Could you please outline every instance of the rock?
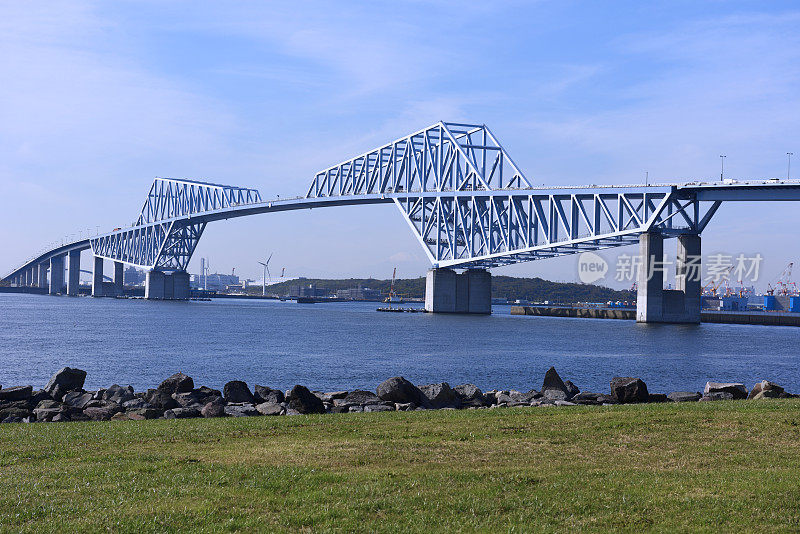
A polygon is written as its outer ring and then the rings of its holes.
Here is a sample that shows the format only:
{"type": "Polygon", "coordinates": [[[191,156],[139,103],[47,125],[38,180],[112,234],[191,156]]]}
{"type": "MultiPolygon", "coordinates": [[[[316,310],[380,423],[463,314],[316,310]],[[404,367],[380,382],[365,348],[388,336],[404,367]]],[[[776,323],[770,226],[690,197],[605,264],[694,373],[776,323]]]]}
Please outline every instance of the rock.
{"type": "Polygon", "coordinates": [[[697,392],[692,392],[680,391],[678,392],[673,392],[668,394],[667,397],[670,401],[675,402],[694,402],[699,401],[702,395],[697,392]]]}
{"type": "Polygon", "coordinates": [[[221,402],[210,402],[203,406],[201,411],[201,415],[206,418],[219,417],[223,417],[225,414],[225,405],[221,402]]]}
{"type": "Polygon", "coordinates": [[[178,372],[167,378],[156,388],[171,395],[177,393],[191,392],[194,387],[193,379],[181,372],[178,372]]]}
{"type": "Polygon", "coordinates": [[[355,390],[350,392],[342,399],[335,399],[343,401],[346,404],[357,405],[378,404],[382,401],[377,395],[369,391],[361,390],[355,390]]]}
{"type": "Polygon", "coordinates": [[[64,367],[53,375],[48,382],[44,389],[53,399],[60,400],[68,392],[82,390],[86,376],[86,372],[82,370],[64,367]]]}
{"type": "Polygon", "coordinates": [[[55,415],[50,420],[50,422],[69,422],[73,420],[70,416],[65,413],[59,413],[55,415]]]}
{"type": "Polygon", "coordinates": [[[349,413],[360,413],[364,411],[364,407],[360,406],[350,406],[349,409],[349,413]]]}
{"type": "Polygon", "coordinates": [[[110,420],[113,415],[119,411],[111,407],[88,407],[83,410],[84,414],[92,420],[99,421],[103,421],[110,420]]]}
{"type": "Polygon", "coordinates": [[[731,393],[726,391],[713,391],[705,394],[698,401],[709,401],[730,400],[734,400],[735,396],[731,393]]]}
{"type": "Polygon", "coordinates": [[[221,391],[205,386],[200,386],[202,387],[192,390],[192,391],[197,397],[205,400],[204,404],[205,403],[210,402],[215,398],[219,398],[221,400],[223,396],[221,391]]]}
{"type": "Polygon", "coordinates": [[[614,404],[619,403],[614,398],[608,395],[590,392],[582,392],[572,397],[571,402],[584,405],[591,405],[614,404]]]}
{"type": "Polygon", "coordinates": [[[241,403],[231,404],[230,403],[224,407],[224,413],[229,416],[236,417],[242,417],[255,416],[259,415],[259,413],[252,404],[245,403],[241,403]]]}
{"type": "Polygon", "coordinates": [[[427,398],[431,407],[438,409],[447,407],[460,408],[460,399],[457,393],[445,382],[420,386],[419,388],[427,398]]]}
{"type": "Polygon", "coordinates": [[[119,412],[114,414],[111,418],[112,421],[118,421],[137,420],[141,417],[140,416],[136,416],[135,415],[136,419],[129,414],[125,412],[119,412]]]}
{"type": "Polygon", "coordinates": [[[87,405],[87,404],[93,400],[92,394],[87,392],[83,393],[79,391],[72,391],[64,395],[63,400],[64,404],[83,410],[87,405]]]}
{"type": "Polygon", "coordinates": [[[336,391],[334,392],[326,392],[324,395],[332,401],[332,400],[339,399],[343,399],[348,395],[348,391],[336,391]]]}
{"type": "Polygon", "coordinates": [[[349,411],[349,406],[332,406],[330,409],[329,413],[348,413],[349,411]]]}
{"type": "Polygon", "coordinates": [[[415,403],[395,403],[395,410],[398,411],[412,411],[416,409],[416,405],[413,404],[415,403]]]}
{"type": "Polygon", "coordinates": [[[761,391],[756,394],[751,400],[771,399],[778,398],[792,398],[784,393],[776,393],[772,391],[766,390],[768,391],[761,391]]]}
{"type": "Polygon", "coordinates": [[[32,393],[32,386],[28,385],[29,386],[17,386],[0,389],[0,401],[14,401],[31,399],[32,393]]]}
{"type": "Polygon", "coordinates": [[[650,393],[649,396],[648,402],[653,403],[657,403],[666,402],[669,400],[666,394],[656,393],[650,393]]]}
{"type": "Polygon", "coordinates": [[[394,411],[396,410],[392,407],[387,406],[383,405],[378,404],[374,405],[367,405],[363,407],[363,412],[379,412],[394,411]]]}
{"type": "Polygon", "coordinates": [[[171,396],[181,407],[188,407],[200,404],[201,408],[205,403],[203,398],[201,398],[197,393],[193,392],[188,392],[176,393],[171,396]]]}
{"type": "Polygon", "coordinates": [[[641,379],[630,377],[614,377],[611,382],[611,396],[620,403],[625,403],[648,402],[649,396],[646,385],[641,379]]]}
{"type": "Polygon", "coordinates": [[[132,418],[143,419],[157,419],[163,415],[164,411],[151,407],[147,408],[143,408],[131,409],[125,412],[132,418]]]}
{"type": "Polygon", "coordinates": [[[565,387],[566,387],[569,398],[571,398],[580,393],[580,389],[569,380],[565,380],[564,383],[565,387]]]}
{"type": "Polygon", "coordinates": [[[476,386],[472,384],[462,384],[464,385],[459,385],[453,388],[457,395],[459,396],[460,404],[465,407],[474,407],[485,406],[487,402],[481,390],[476,386]]]}
{"type": "Polygon", "coordinates": [[[32,406],[36,406],[40,402],[43,400],[50,400],[52,399],[48,393],[43,390],[33,390],[30,401],[32,406]]]}
{"type": "Polygon", "coordinates": [[[0,409],[0,420],[4,421],[9,418],[15,419],[14,422],[20,422],[24,419],[32,417],[35,413],[28,408],[15,405],[8,405],[0,409]],[[15,420],[19,419],[19,421],[15,420]]]}
{"type": "Polygon", "coordinates": [[[553,400],[565,400],[570,398],[569,390],[558,374],[554,367],[550,367],[546,373],[542,384],[541,392],[544,397],[553,400]]]}
{"type": "Polygon", "coordinates": [[[255,401],[259,403],[275,403],[279,404],[285,401],[285,396],[282,391],[259,385],[254,385],[255,401]]]}
{"type": "Polygon", "coordinates": [[[748,393],[743,383],[724,383],[712,382],[708,381],[704,389],[704,396],[710,393],[723,392],[730,393],[734,399],[747,399],[748,393]]]}
{"type": "Polygon", "coordinates": [[[134,398],[134,389],[130,386],[124,387],[114,384],[104,391],[101,398],[110,401],[121,404],[134,398]]]}
{"type": "Polygon", "coordinates": [[[282,415],[284,412],[284,408],[279,403],[269,402],[264,402],[255,406],[255,408],[260,414],[268,416],[278,415],[282,415]]]}
{"type": "Polygon", "coordinates": [[[140,409],[155,408],[143,399],[139,398],[135,398],[130,400],[123,403],[122,405],[125,410],[133,410],[140,409]]]}
{"type": "Polygon", "coordinates": [[[557,406],[575,406],[578,404],[569,401],[561,400],[557,400],[553,403],[557,406]]]}
{"type": "Polygon", "coordinates": [[[193,418],[200,417],[201,414],[199,410],[192,408],[173,408],[164,412],[164,419],[193,418]]]}
{"type": "Polygon", "coordinates": [[[224,398],[227,403],[247,403],[251,404],[255,402],[255,399],[253,395],[250,391],[246,383],[238,380],[234,380],[225,384],[223,391],[224,398]]]}
{"type": "Polygon", "coordinates": [[[179,404],[172,398],[171,394],[166,391],[157,389],[150,389],[145,397],[146,402],[147,402],[155,408],[163,412],[167,410],[179,407],[179,404]]]}
{"type": "Polygon", "coordinates": [[[781,396],[785,392],[784,388],[772,382],[764,380],[755,384],[748,396],[748,399],[754,399],[757,395],[761,394],[760,398],[776,398],[781,396]]]}
{"type": "Polygon", "coordinates": [[[302,414],[321,413],[325,412],[323,403],[319,398],[314,395],[305,387],[301,385],[295,385],[286,397],[288,408],[296,411],[302,414]]]}
{"type": "Polygon", "coordinates": [[[498,392],[495,394],[496,404],[498,405],[502,404],[509,405],[516,401],[508,394],[502,392],[498,392]]]}
{"type": "Polygon", "coordinates": [[[535,390],[531,390],[527,393],[523,393],[515,390],[509,391],[509,396],[517,403],[524,403],[527,405],[529,405],[531,401],[540,396],[539,392],[535,390]]]}
{"type": "Polygon", "coordinates": [[[428,407],[429,403],[428,399],[422,391],[403,377],[392,377],[381,383],[376,389],[377,396],[384,400],[399,403],[413,403],[418,406],[428,407]]]}

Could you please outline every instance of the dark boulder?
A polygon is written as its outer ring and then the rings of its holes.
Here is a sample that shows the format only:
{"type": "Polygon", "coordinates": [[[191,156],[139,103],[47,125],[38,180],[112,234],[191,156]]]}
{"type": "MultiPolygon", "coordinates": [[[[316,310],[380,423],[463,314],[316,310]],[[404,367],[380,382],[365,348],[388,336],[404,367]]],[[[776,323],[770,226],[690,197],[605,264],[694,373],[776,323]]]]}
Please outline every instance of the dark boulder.
{"type": "Polygon", "coordinates": [[[199,410],[192,408],[173,408],[164,412],[164,418],[167,419],[190,418],[196,418],[201,416],[201,412],[199,410]]]}
{"type": "Polygon", "coordinates": [[[248,403],[237,403],[235,404],[229,404],[224,407],[224,413],[229,416],[234,417],[244,417],[255,416],[260,415],[253,405],[248,403]]]}
{"type": "Polygon", "coordinates": [[[32,394],[32,386],[17,386],[0,389],[0,401],[12,401],[27,400],[31,398],[32,394]]]}
{"type": "Polygon", "coordinates": [[[460,407],[460,399],[457,393],[445,382],[420,386],[419,388],[427,398],[431,407],[438,409],[447,407],[451,407],[455,408],[460,407]]]}
{"type": "Polygon", "coordinates": [[[9,418],[17,418],[21,420],[33,417],[34,413],[26,403],[12,402],[3,404],[0,408],[0,421],[9,418]]]}
{"type": "Polygon", "coordinates": [[[377,395],[369,391],[361,390],[356,390],[349,392],[342,400],[343,404],[358,405],[378,404],[382,401],[377,395]]]}
{"type": "Polygon", "coordinates": [[[653,403],[657,403],[668,402],[669,400],[666,394],[658,393],[650,393],[649,395],[648,402],[653,403]]]}
{"type": "Polygon", "coordinates": [[[225,384],[223,391],[224,398],[227,403],[247,403],[251,404],[255,402],[255,398],[244,381],[234,380],[225,384]]]}
{"type": "Polygon", "coordinates": [[[704,389],[704,395],[708,395],[710,393],[716,393],[721,392],[730,393],[734,399],[747,399],[748,393],[743,383],[726,383],[712,382],[708,381],[704,389]]]}
{"type": "Polygon", "coordinates": [[[201,408],[205,404],[204,399],[198,395],[193,391],[191,392],[176,393],[171,396],[182,407],[196,407],[198,404],[201,408]]]}
{"type": "Polygon", "coordinates": [[[295,385],[286,397],[286,401],[289,408],[302,414],[325,413],[325,408],[323,402],[305,387],[301,385],[295,385]]]}
{"type": "Polygon", "coordinates": [[[282,415],[284,412],[284,408],[278,403],[268,402],[264,402],[255,406],[256,409],[260,414],[270,416],[282,415]]]}
{"type": "Polygon", "coordinates": [[[580,389],[574,384],[569,380],[565,380],[564,384],[567,390],[567,392],[570,398],[571,398],[580,393],[580,389]]]}
{"type": "Polygon", "coordinates": [[[51,400],[52,398],[48,393],[43,390],[33,390],[30,401],[32,406],[36,406],[40,402],[43,400],[51,400]]]}
{"type": "Polygon", "coordinates": [[[386,380],[379,385],[376,390],[377,396],[384,400],[399,403],[413,403],[418,406],[428,407],[429,403],[428,399],[422,391],[409,381],[402,377],[393,377],[386,380]]]}
{"type": "Polygon", "coordinates": [[[541,393],[544,398],[551,400],[566,400],[571,397],[569,390],[558,374],[554,367],[551,366],[546,373],[543,382],[541,393]]]}
{"type": "Polygon", "coordinates": [[[631,377],[614,377],[611,381],[611,394],[614,399],[621,403],[636,403],[649,401],[649,395],[646,384],[640,379],[631,377]]]}
{"type": "Polygon", "coordinates": [[[672,392],[667,395],[668,399],[673,402],[694,402],[699,401],[702,395],[697,392],[692,392],[681,391],[677,392],[672,392]]]}
{"type": "Polygon", "coordinates": [[[285,401],[285,396],[283,392],[279,390],[260,385],[254,385],[254,396],[257,403],[275,403],[279,404],[285,401]]]}
{"type": "Polygon", "coordinates": [[[210,402],[203,406],[201,411],[201,415],[206,418],[221,417],[225,416],[225,404],[221,401],[217,401],[213,402],[210,402]]]}
{"type": "Polygon", "coordinates": [[[114,402],[118,404],[122,404],[134,398],[134,390],[132,386],[123,387],[119,385],[115,384],[104,390],[101,399],[114,402]]]}
{"type": "Polygon", "coordinates": [[[164,411],[158,409],[153,407],[148,407],[146,408],[142,408],[130,409],[126,411],[127,414],[136,419],[157,419],[163,415],[164,411]]]}
{"type": "Polygon", "coordinates": [[[104,407],[88,407],[83,410],[83,413],[92,420],[99,421],[105,421],[110,420],[113,415],[119,411],[109,406],[104,407]]]}
{"type": "Polygon", "coordinates": [[[87,404],[93,400],[92,394],[87,392],[83,393],[79,391],[73,391],[64,395],[63,400],[64,404],[83,410],[87,404]]]}
{"type": "Polygon", "coordinates": [[[159,390],[166,392],[170,395],[177,393],[190,392],[194,387],[193,379],[181,372],[178,372],[164,380],[158,387],[159,390]]]}
{"type": "Polygon", "coordinates": [[[123,403],[122,405],[125,410],[132,410],[150,408],[154,407],[151,405],[142,398],[135,398],[130,400],[123,403]]]}
{"type": "Polygon", "coordinates": [[[179,407],[179,405],[166,390],[150,389],[145,397],[145,401],[162,412],[166,411],[166,410],[179,407]]]}
{"type": "Polygon", "coordinates": [[[774,398],[780,398],[785,392],[784,388],[772,382],[765,380],[755,384],[755,385],[748,395],[747,399],[774,398]]]}
{"type": "Polygon", "coordinates": [[[479,407],[487,405],[487,403],[483,393],[478,387],[472,384],[461,384],[463,385],[458,385],[453,388],[459,398],[461,405],[465,407],[479,407]]]}
{"type": "Polygon", "coordinates": [[[531,390],[525,393],[513,390],[508,394],[515,403],[522,403],[529,404],[536,398],[542,396],[539,392],[535,390],[531,390]]]}
{"type": "Polygon", "coordinates": [[[86,376],[86,372],[79,369],[64,367],[53,375],[48,382],[44,389],[53,399],[60,400],[68,392],[82,390],[86,376]]]}

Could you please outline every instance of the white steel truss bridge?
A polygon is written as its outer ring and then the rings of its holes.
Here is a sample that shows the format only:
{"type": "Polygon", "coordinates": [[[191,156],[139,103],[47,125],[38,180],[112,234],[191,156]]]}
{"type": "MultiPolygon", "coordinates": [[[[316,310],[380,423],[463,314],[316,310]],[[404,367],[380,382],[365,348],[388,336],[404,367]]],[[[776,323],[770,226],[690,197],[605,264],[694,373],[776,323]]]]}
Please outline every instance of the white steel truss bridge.
{"type": "Polygon", "coordinates": [[[754,200],[800,200],[800,182],[785,180],[673,184],[560,187],[534,187],[486,125],[440,122],[317,173],[303,197],[264,200],[258,190],[189,180],[156,178],[133,225],[89,238],[66,242],[36,254],[3,277],[16,285],[42,285],[44,263],[90,248],[94,257],[136,266],[151,271],[185,271],[207,223],[238,217],[292,210],[363,204],[395,204],[435,268],[486,268],[632,244],[644,233],[656,232],[666,237],[700,234],[723,201],[754,200]]]}

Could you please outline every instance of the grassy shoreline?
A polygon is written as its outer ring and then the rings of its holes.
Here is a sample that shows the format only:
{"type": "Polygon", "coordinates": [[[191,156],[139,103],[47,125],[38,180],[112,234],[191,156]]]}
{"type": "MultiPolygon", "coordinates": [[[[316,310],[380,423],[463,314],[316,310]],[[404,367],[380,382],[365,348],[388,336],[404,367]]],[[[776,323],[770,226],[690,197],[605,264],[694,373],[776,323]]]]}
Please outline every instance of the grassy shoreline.
{"type": "Polygon", "coordinates": [[[0,429],[0,532],[121,531],[414,531],[433,530],[526,532],[564,527],[585,530],[727,530],[754,525],[770,525],[786,531],[800,529],[800,400],[785,400],[633,405],[606,407],[535,408],[354,414],[310,416],[4,425],[0,429]]]}

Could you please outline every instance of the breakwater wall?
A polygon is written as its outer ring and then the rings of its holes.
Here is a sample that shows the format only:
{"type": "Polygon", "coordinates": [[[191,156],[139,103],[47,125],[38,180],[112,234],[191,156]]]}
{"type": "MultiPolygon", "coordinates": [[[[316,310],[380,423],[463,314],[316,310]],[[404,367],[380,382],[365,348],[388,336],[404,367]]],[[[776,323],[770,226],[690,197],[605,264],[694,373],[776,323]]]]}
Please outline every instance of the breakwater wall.
{"type": "MultiPolygon", "coordinates": [[[[583,308],[563,306],[511,306],[511,315],[520,315],[583,318],[636,320],[636,310],[631,308],[583,308]]],[[[745,311],[741,312],[702,310],[701,315],[701,321],[709,323],[736,324],[778,326],[800,326],[800,313],[745,311]]]]}
{"type": "Polygon", "coordinates": [[[83,390],[86,371],[65,367],[54,374],[42,390],[34,390],[31,385],[0,388],[0,423],[15,423],[126,420],[298,415],[311,414],[427,410],[434,409],[489,409],[509,407],[534,407],[591,405],[600,406],[631,403],[709,401],[747,399],[796,398],[774,382],[760,381],[748,392],[743,383],[707,382],[703,391],[679,391],[666,394],[649,392],[644,381],[634,377],[613,377],[608,393],[582,391],[569,380],[562,380],[553,366],[545,373],[541,388],[524,392],[513,390],[495,390],[484,392],[472,384],[451,386],[445,382],[417,386],[402,377],[392,377],[379,384],[374,392],[365,390],[322,392],[296,385],[286,392],[257,384],[252,390],[244,381],[234,380],[225,384],[221,391],[206,386],[196,387],[192,378],[182,373],[173,374],[155,388],[136,393],[131,386],[114,385],[94,391],[83,390]]]}

